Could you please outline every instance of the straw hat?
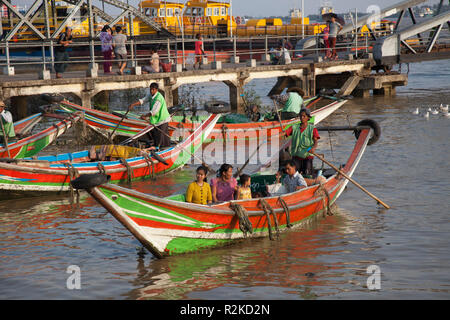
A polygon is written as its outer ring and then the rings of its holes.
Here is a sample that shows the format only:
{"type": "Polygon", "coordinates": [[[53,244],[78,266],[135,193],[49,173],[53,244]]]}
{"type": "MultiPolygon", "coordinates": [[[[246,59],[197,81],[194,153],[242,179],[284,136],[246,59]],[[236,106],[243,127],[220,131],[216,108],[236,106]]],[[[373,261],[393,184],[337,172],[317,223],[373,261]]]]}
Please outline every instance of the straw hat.
{"type": "Polygon", "coordinates": [[[295,92],[299,94],[299,95],[303,97],[305,94],[305,93],[301,88],[297,87],[291,87],[287,90],[288,94],[290,92],[295,92]]]}

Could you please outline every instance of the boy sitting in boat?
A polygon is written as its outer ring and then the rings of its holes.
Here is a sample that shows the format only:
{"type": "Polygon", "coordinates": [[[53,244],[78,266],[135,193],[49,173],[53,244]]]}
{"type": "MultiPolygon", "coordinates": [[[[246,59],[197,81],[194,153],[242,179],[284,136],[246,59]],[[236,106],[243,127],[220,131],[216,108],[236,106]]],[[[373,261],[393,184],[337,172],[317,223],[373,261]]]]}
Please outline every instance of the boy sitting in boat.
{"type": "Polygon", "coordinates": [[[314,179],[308,178],[304,178],[297,170],[296,162],[293,160],[287,160],[285,167],[286,176],[281,180],[282,176],[281,170],[276,173],[276,184],[268,185],[267,188],[268,193],[272,195],[277,195],[287,193],[291,193],[302,189],[306,187],[311,186],[315,184],[326,183],[326,178],[322,176],[318,176],[318,177],[314,179]]]}

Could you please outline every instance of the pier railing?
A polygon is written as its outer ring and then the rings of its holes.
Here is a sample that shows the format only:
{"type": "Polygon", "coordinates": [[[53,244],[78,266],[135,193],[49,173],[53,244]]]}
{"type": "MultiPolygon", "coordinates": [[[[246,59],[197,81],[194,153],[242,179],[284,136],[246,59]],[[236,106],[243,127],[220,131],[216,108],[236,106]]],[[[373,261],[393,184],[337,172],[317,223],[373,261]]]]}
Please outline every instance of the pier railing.
{"type": "MultiPolygon", "coordinates": [[[[299,50],[295,46],[301,35],[243,37],[221,38],[207,38],[203,40],[205,52],[206,63],[218,62],[235,64],[254,60],[269,63],[273,61],[272,56],[279,54],[278,45],[283,42],[293,61],[298,59],[323,57],[329,49],[324,44],[323,34],[316,34],[317,39],[315,48],[303,49],[299,50]]],[[[42,74],[41,70],[46,71],[51,71],[57,63],[54,58],[54,50],[57,45],[56,40],[46,40],[23,43],[19,42],[4,41],[0,42],[0,67],[4,74],[13,75],[17,73],[37,73],[42,74]]],[[[161,62],[171,64],[171,71],[182,71],[190,68],[195,57],[194,46],[195,39],[184,39],[146,40],[135,36],[127,41],[127,63],[129,68],[142,67],[150,64],[151,54],[149,49],[154,48],[158,51],[161,62]]],[[[99,68],[98,64],[105,62],[101,50],[101,44],[100,40],[92,41],[87,40],[75,40],[69,47],[70,53],[70,60],[62,63],[70,64],[70,69],[81,70],[88,68],[99,68]]],[[[353,32],[337,36],[336,49],[342,58],[346,58],[350,55],[354,58],[362,57],[371,52],[375,41],[370,33],[353,32]]],[[[426,39],[422,37],[409,40],[409,45],[420,50],[426,39]]],[[[438,45],[450,47],[450,36],[446,35],[440,37],[438,45]]],[[[386,35],[385,31],[374,34],[377,38],[386,35]]],[[[121,60],[113,59],[113,64],[121,60]]]]}

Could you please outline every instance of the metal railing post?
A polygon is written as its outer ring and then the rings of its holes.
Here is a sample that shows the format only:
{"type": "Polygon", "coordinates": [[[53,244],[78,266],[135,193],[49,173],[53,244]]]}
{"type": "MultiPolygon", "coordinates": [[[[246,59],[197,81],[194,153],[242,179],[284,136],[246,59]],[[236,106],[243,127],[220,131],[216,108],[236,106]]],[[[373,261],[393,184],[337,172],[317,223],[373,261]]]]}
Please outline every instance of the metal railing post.
{"type": "Polygon", "coordinates": [[[215,63],[216,61],[216,48],[215,39],[217,38],[213,37],[213,58],[215,63]]]}
{"type": "Polygon", "coordinates": [[[252,39],[250,35],[249,40],[249,46],[250,56],[250,60],[254,59],[253,58],[253,54],[252,43],[252,39]]]}
{"type": "Polygon", "coordinates": [[[237,51],[237,44],[236,35],[234,35],[233,38],[233,51],[234,61],[236,61],[237,51]]]}

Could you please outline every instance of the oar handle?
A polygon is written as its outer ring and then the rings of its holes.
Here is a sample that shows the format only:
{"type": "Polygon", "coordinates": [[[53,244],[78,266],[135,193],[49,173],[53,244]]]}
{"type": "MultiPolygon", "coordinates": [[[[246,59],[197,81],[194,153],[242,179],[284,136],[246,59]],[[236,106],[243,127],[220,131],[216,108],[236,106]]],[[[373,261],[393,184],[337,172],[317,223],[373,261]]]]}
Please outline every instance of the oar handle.
{"type": "Polygon", "coordinates": [[[308,152],[312,154],[320,160],[327,164],[355,185],[370,196],[387,209],[390,209],[390,207],[377,197],[371,193],[354,180],[344,172],[322,157],[314,152],[308,151],[308,152]]]}
{"type": "MultiPolygon", "coordinates": [[[[201,161],[203,166],[204,166],[210,171],[215,174],[216,172],[216,171],[207,165],[203,160],[199,158],[194,154],[190,152],[187,148],[184,148],[183,151],[185,151],[189,153],[192,156],[198,160],[201,161]]],[[[158,130],[163,134],[170,139],[172,139],[169,135],[156,126],[152,124],[149,124],[153,126],[153,128],[158,130]]]]}
{"type": "Polygon", "coordinates": [[[112,136],[120,125],[121,123],[127,115],[130,110],[130,108],[128,108],[126,112],[122,117],[115,128],[114,129],[109,135],[108,138],[108,140],[110,140],[112,136]]]}

